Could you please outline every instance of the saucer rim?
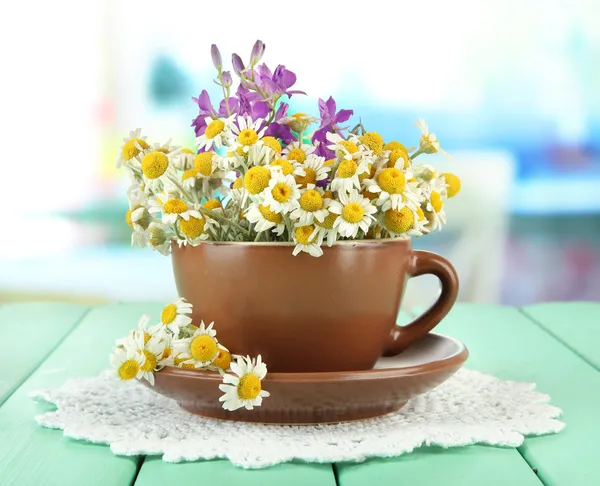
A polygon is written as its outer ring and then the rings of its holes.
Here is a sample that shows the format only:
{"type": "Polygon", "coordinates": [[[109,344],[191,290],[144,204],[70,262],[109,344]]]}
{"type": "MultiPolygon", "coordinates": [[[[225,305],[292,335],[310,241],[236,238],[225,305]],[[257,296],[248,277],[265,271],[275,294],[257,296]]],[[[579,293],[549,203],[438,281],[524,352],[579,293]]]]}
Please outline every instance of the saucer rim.
{"type": "MultiPolygon", "coordinates": [[[[469,352],[465,344],[455,338],[440,333],[428,333],[435,336],[452,341],[457,345],[457,351],[451,355],[442,359],[411,366],[352,371],[306,372],[269,372],[263,380],[266,383],[318,383],[337,382],[349,380],[356,381],[376,380],[390,378],[397,378],[403,376],[415,376],[437,372],[447,369],[461,366],[469,356],[469,352]]],[[[210,381],[221,382],[222,378],[220,374],[213,371],[185,369],[171,366],[167,366],[160,371],[161,374],[210,381]]]]}

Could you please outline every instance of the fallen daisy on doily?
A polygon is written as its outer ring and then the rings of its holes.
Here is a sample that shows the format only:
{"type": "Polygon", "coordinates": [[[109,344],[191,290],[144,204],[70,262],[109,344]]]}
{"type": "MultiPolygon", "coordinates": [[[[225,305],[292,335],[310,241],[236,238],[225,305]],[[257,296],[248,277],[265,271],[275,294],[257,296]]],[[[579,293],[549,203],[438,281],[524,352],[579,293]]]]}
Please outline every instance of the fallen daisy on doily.
{"type": "Polygon", "coordinates": [[[328,425],[270,425],[209,419],[184,411],[174,400],[158,394],[134,380],[123,382],[106,372],[97,377],[68,381],[59,388],[34,392],[33,397],[55,404],[58,410],[36,416],[37,423],[45,427],[62,429],[65,436],[90,442],[108,444],[114,453],[120,455],[162,455],[163,461],[174,462],[226,458],[238,467],[261,468],[293,460],[320,463],[348,461],[362,461],[370,457],[388,457],[402,455],[422,446],[456,447],[480,443],[496,446],[520,446],[525,436],[540,435],[559,432],[565,424],[555,419],[561,414],[561,410],[549,404],[549,396],[536,391],[534,384],[502,380],[476,371],[462,369],[442,385],[409,401],[401,410],[378,418],[328,425]]]}

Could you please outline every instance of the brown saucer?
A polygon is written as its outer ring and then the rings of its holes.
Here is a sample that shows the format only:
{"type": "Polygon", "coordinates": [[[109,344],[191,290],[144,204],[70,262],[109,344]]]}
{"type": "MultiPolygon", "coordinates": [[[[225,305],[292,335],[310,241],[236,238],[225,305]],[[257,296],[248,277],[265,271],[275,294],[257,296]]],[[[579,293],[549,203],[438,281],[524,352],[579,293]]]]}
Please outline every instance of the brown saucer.
{"type": "Polygon", "coordinates": [[[212,418],[239,421],[286,424],[305,424],[328,423],[370,418],[398,410],[410,399],[439,385],[457,371],[468,357],[468,352],[465,346],[455,339],[431,333],[399,355],[380,359],[373,370],[351,372],[269,373],[262,382],[263,389],[269,391],[271,396],[263,400],[262,406],[250,411],[242,409],[232,412],[223,410],[218,398],[223,394],[218,387],[222,380],[217,372],[188,370],[168,367],[155,374],[154,391],[175,399],[181,407],[193,413],[212,418]]]}

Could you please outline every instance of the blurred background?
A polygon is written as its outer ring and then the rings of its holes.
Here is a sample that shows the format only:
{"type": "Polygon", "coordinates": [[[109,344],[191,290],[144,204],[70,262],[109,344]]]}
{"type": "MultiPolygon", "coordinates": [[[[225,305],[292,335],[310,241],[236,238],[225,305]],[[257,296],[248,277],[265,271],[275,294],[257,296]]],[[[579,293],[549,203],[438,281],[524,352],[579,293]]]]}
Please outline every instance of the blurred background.
{"type": "MultiPolygon", "coordinates": [[[[265,0],[258,2],[196,2],[143,0],[89,0],[82,2],[55,0],[51,2],[11,2],[3,7],[6,22],[0,34],[3,64],[0,94],[4,136],[0,172],[3,222],[0,231],[0,302],[50,298],[82,301],[170,299],[176,295],[169,259],[147,249],[130,249],[130,231],[123,218],[127,207],[125,175],[114,168],[123,135],[140,126],[151,140],[193,147],[191,121],[198,111],[191,99],[204,88],[216,94],[209,49],[216,42],[226,58],[235,51],[247,59],[256,37],[266,42],[265,60],[271,67],[281,63],[299,75],[296,86],[309,96],[292,98],[292,109],[317,114],[317,99],[334,95],[340,108],[352,108],[369,129],[416,146],[419,134],[412,122],[423,117],[454,158],[429,161],[461,176],[464,190],[446,205],[449,223],[445,231],[413,241],[414,247],[439,252],[455,263],[462,280],[461,300],[514,304],[554,300],[600,300],[600,3],[596,0],[459,0],[339,2],[308,1],[293,3],[265,0]]],[[[420,306],[433,298],[436,283],[421,277],[410,286],[405,305],[420,306]]]]}

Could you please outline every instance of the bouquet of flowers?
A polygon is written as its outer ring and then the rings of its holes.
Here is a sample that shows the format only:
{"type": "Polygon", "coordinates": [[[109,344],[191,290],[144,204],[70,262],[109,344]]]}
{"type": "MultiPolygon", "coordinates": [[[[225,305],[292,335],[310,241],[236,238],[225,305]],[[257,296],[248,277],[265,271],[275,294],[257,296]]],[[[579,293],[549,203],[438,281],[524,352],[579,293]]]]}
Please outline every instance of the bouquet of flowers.
{"type": "Polygon", "coordinates": [[[238,54],[232,55],[232,68],[240,83],[234,91],[232,73],[225,69],[217,45],[211,47],[212,60],[217,72],[215,82],[222,88],[223,98],[215,108],[205,89],[195,101],[200,113],[192,122],[197,138],[196,150],[146,141],[139,128],[126,137],[117,163],[129,172],[132,184],[128,191],[129,203],[126,220],[133,231],[132,244],[151,247],[167,255],[173,243],[195,246],[206,240],[219,241],[295,242],[294,255],[304,251],[317,258],[323,253],[322,244],[333,245],[336,240],[390,238],[420,236],[445,225],[444,202],[460,190],[460,179],[451,173],[438,174],[432,166],[416,163],[415,159],[422,154],[444,153],[436,137],[422,119],[415,123],[421,132],[418,147],[408,148],[399,141],[385,141],[377,132],[367,131],[361,122],[352,128],[343,125],[353,114],[352,110],[338,110],[334,99],[318,99],[319,117],[289,112],[288,98],[305,92],[293,89],[297,76],[281,64],[273,71],[261,61],[266,48],[260,40],[254,44],[247,66],[238,54]]]}

